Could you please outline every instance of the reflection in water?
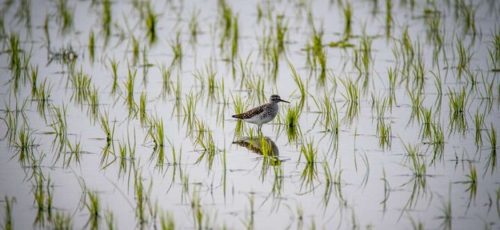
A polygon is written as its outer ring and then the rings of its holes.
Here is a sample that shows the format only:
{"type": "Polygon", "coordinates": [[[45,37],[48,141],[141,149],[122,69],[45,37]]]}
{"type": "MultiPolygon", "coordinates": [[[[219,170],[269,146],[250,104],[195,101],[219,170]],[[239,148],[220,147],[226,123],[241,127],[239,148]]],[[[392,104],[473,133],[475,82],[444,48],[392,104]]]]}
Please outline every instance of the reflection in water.
{"type": "Polygon", "coordinates": [[[274,141],[273,141],[268,137],[263,136],[261,137],[243,137],[233,142],[233,143],[246,148],[258,154],[266,156],[272,156],[276,157],[279,156],[279,150],[277,146],[274,141]]]}

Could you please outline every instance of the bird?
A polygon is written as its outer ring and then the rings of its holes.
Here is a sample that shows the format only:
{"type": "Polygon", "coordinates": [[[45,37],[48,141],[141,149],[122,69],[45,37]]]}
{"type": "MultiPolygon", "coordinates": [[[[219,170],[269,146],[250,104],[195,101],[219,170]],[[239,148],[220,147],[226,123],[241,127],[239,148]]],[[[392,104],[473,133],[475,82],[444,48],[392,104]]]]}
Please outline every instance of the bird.
{"type": "Polygon", "coordinates": [[[279,110],[278,102],[291,103],[281,99],[279,95],[271,95],[268,103],[259,106],[251,109],[243,113],[239,114],[232,115],[232,117],[247,122],[258,125],[258,130],[260,131],[263,124],[269,122],[275,118],[279,110]]]}

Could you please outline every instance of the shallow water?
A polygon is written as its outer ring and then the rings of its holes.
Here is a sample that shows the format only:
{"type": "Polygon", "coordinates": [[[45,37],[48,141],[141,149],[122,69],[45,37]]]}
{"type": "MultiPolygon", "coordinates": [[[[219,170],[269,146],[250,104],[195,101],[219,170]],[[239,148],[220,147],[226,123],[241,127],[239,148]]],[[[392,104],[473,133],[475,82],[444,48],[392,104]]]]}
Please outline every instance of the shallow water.
{"type": "MultiPolygon", "coordinates": [[[[3,5],[2,15],[5,32],[1,31],[1,123],[0,186],[3,207],[13,198],[12,221],[15,229],[50,228],[57,226],[57,215],[66,217],[73,228],[108,228],[108,222],[119,229],[140,228],[158,228],[171,216],[176,228],[282,229],[413,228],[499,228],[500,206],[500,189],[495,140],[500,126],[500,85],[498,78],[500,59],[489,55],[495,52],[494,38],[500,36],[497,19],[500,6],[496,1],[455,2],[446,1],[431,3],[404,1],[392,1],[391,24],[387,27],[387,2],[350,1],[352,16],[351,33],[346,32],[344,11],[349,5],[341,1],[292,1],[270,2],[228,1],[225,9],[231,9],[232,23],[224,40],[223,1],[150,2],[150,10],[156,14],[156,42],[150,42],[147,25],[148,3],[111,1],[110,34],[107,38],[103,25],[104,3],[88,1],[67,1],[66,7],[72,16],[72,23],[65,31],[60,2],[21,1],[3,5]],[[292,104],[282,104],[278,118],[263,127],[260,139],[255,125],[238,122],[230,117],[237,111],[238,100],[246,110],[266,102],[271,94],[278,94],[292,104]],[[326,55],[325,81],[321,77],[321,66],[308,63],[314,31],[322,33],[321,51],[326,55]],[[31,57],[17,79],[11,64],[13,33],[19,36],[21,57],[31,57]],[[278,46],[277,24],[286,28],[283,46],[274,62],[271,50],[278,46]],[[96,89],[97,103],[74,80],[83,74],[88,76],[90,92],[96,89]],[[286,121],[288,110],[296,107],[300,110],[297,126],[292,130],[286,121]],[[466,98],[463,111],[454,112],[451,99],[463,91],[466,98]],[[301,93],[293,79],[290,64],[294,67],[305,85],[305,96],[301,104],[301,93]],[[57,110],[65,111],[65,134],[57,135],[57,110]],[[97,218],[91,218],[90,198],[94,191],[100,200],[97,218]],[[404,47],[406,29],[414,56],[406,62],[404,47]],[[114,131],[108,142],[100,121],[106,117],[114,131]],[[347,95],[347,82],[352,82],[360,99],[352,101],[347,95]],[[364,41],[371,41],[367,70],[363,65],[364,41]],[[309,146],[314,150],[315,159],[309,164],[301,151],[309,146]],[[380,124],[390,127],[388,142],[381,142],[380,124]],[[42,207],[35,200],[35,194],[43,194],[43,205],[52,197],[52,208],[42,207]],[[163,146],[154,136],[161,121],[164,129],[163,146]],[[443,132],[443,149],[439,149],[432,130],[443,132]],[[473,9],[475,29],[465,23],[468,9],[473,9]],[[344,39],[354,47],[339,48],[327,45],[344,39]],[[28,133],[29,144],[24,150],[19,143],[22,131],[28,133]],[[38,67],[37,90],[34,94],[31,70],[38,67]],[[39,99],[43,81],[50,95],[47,100],[39,99]],[[111,63],[117,62],[117,83],[115,91],[111,63]],[[196,39],[189,28],[193,20],[198,23],[196,39]],[[95,36],[94,58],[89,47],[91,33],[95,36]],[[388,77],[391,68],[397,80],[392,88],[388,77]],[[127,90],[127,83],[135,71],[133,90],[127,90]],[[173,47],[182,46],[182,57],[176,58],[173,47]],[[327,117],[337,117],[339,132],[334,132],[335,125],[327,117]],[[461,62],[460,43],[469,59],[461,62]],[[417,107],[412,101],[420,96],[422,103],[417,107]],[[475,116],[484,118],[478,127],[475,122],[475,116]],[[438,17],[437,32],[430,32],[438,17]],[[395,100],[392,104],[380,105],[389,98],[395,100]],[[431,110],[429,121],[424,118],[425,111],[431,110]],[[211,87],[210,74],[214,75],[215,86],[211,87]],[[250,144],[233,143],[250,139],[250,144]],[[170,73],[170,79],[162,77],[166,71],[170,73]],[[141,94],[147,97],[141,106],[141,94]],[[439,34],[442,47],[435,40],[439,34]],[[234,20],[238,22],[236,37],[234,20]],[[332,107],[325,110],[325,101],[332,107]]],[[[2,207],[2,226],[7,226],[8,212],[2,207]]]]}

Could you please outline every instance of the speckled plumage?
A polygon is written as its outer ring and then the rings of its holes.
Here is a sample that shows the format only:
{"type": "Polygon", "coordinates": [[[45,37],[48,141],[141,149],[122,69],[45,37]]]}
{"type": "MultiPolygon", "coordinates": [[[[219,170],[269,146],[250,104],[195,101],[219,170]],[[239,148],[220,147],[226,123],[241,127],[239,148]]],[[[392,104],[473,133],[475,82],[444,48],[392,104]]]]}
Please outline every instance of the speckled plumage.
{"type": "Polygon", "coordinates": [[[251,109],[243,113],[234,115],[231,117],[235,118],[240,119],[253,124],[257,124],[260,131],[262,124],[269,122],[275,118],[279,110],[278,102],[283,102],[290,103],[287,101],[283,100],[277,95],[272,95],[270,98],[270,102],[251,109]]]}

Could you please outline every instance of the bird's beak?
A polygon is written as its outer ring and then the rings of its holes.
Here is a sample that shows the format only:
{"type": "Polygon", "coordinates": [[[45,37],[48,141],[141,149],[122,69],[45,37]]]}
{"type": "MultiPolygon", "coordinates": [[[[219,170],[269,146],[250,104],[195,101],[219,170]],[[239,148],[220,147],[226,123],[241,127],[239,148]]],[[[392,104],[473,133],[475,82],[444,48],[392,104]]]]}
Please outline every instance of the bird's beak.
{"type": "Polygon", "coordinates": [[[288,101],[284,100],[280,99],[280,102],[291,103],[288,101]]]}

